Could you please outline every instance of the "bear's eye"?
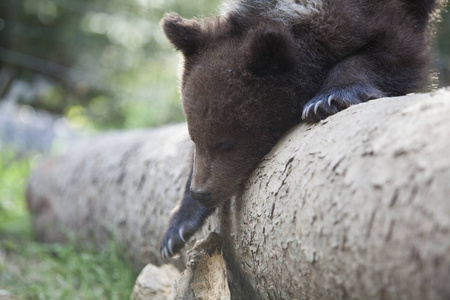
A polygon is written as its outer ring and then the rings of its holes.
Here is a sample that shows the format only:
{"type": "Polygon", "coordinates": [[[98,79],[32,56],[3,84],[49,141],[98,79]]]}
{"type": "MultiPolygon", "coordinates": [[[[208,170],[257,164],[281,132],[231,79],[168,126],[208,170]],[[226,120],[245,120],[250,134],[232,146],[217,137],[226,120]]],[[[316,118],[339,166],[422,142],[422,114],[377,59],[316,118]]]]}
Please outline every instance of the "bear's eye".
{"type": "Polygon", "coordinates": [[[225,142],[221,142],[217,144],[217,148],[221,150],[227,151],[232,149],[234,145],[233,144],[232,142],[227,141],[225,142]]]}

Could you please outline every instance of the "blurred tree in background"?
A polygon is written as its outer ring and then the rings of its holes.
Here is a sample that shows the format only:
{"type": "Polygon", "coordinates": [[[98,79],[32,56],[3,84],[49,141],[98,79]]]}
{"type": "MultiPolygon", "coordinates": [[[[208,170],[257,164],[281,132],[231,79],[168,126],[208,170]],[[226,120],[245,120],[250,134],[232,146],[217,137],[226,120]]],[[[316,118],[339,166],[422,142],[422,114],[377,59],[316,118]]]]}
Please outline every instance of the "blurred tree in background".
{"type": "Polygon", "coordinates": [[[20,79],[30,84],[24,89],[37,89],[37,94],[20,97],[22,102],[29,102],[32,106],[69,117],[75,125],[89,125],[97,129],[108,128],[126,128],[152,126],[170,122],[184,120],[177,90],[176,77],[179,60],[161,31],[159,23],[164,13],[168,11],[176,11],[185,17],[210,13],[217,9],[218,1],[200,0],[180,1],[168,0],[1,0],[0,8],[0,99],[6,95],[16,80],[20,79]]]}
{"type": "MultiPolygon", "coordinates": [[[[36,93],[19,93],[20,100],[53,113],[65,115],[76,125],[97,129],[146,127],[184,120],[177,90],[176,77],[179,61],[160,29],[159,22],[165,12],[174,10],[186,18],[217,13],[218,1],[198,0],[182,1],[176,0],[1,0],[0,5],[0,99],[4,97],[17,79],[29,83],[23,89],[35,89],[36,93]]],[[[444,21],[438,25],[439,32],[437,46],[436,65],[441,74],[439,86],[450,85],[450,24],[444,21]]],[[[448,12],[444,19],[450,19],[448,12]]]]}

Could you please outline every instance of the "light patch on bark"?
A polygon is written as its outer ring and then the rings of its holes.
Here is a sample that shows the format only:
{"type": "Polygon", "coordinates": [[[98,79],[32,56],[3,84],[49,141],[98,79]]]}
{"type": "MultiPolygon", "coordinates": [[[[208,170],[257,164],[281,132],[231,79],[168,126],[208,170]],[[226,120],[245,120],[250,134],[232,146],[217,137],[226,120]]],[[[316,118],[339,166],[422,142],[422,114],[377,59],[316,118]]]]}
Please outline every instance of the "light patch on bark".
{"type": "Polygon", "coordinates": [[[170,297],[171,293],[172,286],[175,280],[180,277],[180,273],[173,265],[163,265],[160,267],[155,266],[149,263],[140,273],[137,279],[131,295],[130,300],[166,300],[170,297]]]}

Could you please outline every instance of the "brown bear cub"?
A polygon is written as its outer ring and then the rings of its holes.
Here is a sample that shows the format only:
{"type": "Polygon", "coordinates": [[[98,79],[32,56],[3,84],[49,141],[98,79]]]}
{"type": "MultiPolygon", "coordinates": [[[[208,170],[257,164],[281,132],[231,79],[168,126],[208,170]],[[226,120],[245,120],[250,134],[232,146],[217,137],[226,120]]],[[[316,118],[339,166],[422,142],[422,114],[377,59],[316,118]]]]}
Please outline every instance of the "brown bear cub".
{"type": "Polygon", "coordinates": [[[402,95],[422,90],[429,85],[429,40],[430,26],[442,4],[436,0],[235,0],[226,2],[220,17],[200,20],[186,20],[173,13],[167,14],[162,21],[162,27],[169,40],[184,56],[184,70],[181,80],[181,94],[190,136],[195,145],[192,166],[183,199],[173,213],[161,243],[161,252],[164,260],[177,253],[218,205],[240,192],[250,173],[287,130],[302,121],[316,122],[351,105],[381,97],[402,95]]]}

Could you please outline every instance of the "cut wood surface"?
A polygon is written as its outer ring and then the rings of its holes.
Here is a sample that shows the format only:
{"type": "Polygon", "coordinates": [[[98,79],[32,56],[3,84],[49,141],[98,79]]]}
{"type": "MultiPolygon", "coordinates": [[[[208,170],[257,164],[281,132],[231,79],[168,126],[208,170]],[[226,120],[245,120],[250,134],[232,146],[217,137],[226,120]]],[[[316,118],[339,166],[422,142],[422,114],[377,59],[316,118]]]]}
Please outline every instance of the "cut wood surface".
{"type": "MultiPolygon", "coordinates": [[[[315,125],[300,124],[285,135],[251,175],[242,196],[224,205],[212,218],[204,231],[216,230],[221,232],[232,299],[450,299],[450,161],[450,90],[440,90],[433,93],[381,99],[354,106],[315,125]]],[[[181,194],[187,171],[187,162],[192,145],[189,141],[185,123],[158,129],[109,134],[93,138],[62,156],[43,160],[31,178],[27,194],[37,236],[45,241],[62,240],[67,232],[74,232],[76,237],[93,239],[100,244],[111,237],[123,244],[136,266],[141,267],[148,262],[158,265],[162,263],[159,254],[159,241],[170,212],[181,194]]],[[[180,268],[184,264],[182,256],[175,264],[180,268]]]]}

